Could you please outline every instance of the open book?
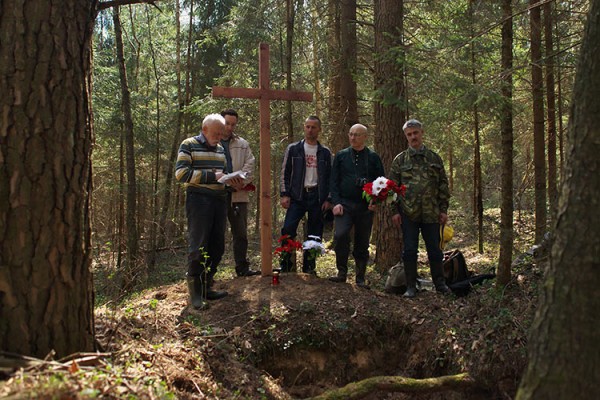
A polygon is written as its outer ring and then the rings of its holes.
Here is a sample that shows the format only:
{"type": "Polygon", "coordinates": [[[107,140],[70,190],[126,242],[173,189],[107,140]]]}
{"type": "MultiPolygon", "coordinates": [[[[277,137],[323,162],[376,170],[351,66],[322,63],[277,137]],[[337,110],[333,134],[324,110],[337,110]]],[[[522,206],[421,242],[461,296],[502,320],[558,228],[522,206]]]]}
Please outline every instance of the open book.
{"type": "Polygon", "coordinates": [[[234,178],[237,178],[246,179],[246,172],[240,170],[225,175],[221,177],[218,181],[220,183],[224,184],[228,181],[234,178]]]}

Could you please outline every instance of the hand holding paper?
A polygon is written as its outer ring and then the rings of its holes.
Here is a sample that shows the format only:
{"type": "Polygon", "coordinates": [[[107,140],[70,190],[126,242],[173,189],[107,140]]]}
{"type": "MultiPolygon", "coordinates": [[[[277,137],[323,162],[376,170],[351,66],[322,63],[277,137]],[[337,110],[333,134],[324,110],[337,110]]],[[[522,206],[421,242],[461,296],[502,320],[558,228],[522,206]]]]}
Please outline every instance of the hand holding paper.
{"type": "Polygon", "coordinates": [[[239,178],[242,180],[246,179],[246,172],[239,170],[241,171],[236,171],[225,175],[218,180],[219,183],[228,184],[229,184],[228,180],[229,181],[235,178],[239,178]]]}

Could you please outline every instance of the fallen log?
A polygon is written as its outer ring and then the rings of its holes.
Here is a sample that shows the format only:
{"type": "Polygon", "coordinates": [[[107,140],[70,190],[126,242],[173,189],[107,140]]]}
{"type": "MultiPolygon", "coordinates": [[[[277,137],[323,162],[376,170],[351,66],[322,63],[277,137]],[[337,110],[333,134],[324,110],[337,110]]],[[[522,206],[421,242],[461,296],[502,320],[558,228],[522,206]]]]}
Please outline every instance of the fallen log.
{"type": "Polygon", "coordinates": [[[357,382],[353,382],[341,388],[331,389],[309,400],[323,400],[360,399],[375,391],[418,393],[430,393],[451,390],[463,389],[475,386],[475,382],[467,372],[455,375],[437,377],[433,378],[417,379],[395,376],[378,376],[365,379],[357,382]]]}

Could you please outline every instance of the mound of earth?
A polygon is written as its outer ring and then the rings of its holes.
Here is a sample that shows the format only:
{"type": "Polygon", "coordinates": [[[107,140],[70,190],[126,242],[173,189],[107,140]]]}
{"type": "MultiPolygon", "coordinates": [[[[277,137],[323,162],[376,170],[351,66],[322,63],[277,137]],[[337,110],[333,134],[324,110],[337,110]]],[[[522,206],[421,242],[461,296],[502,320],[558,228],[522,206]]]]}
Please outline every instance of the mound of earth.
{"type": "Polygon", "coordinates": [[[211,302],[209,310],[197,311],[187,306],[187,291],[184,282],[149,290],[123,308],[101,308],[96,313],[97,337],[103,351],[111,353],[113,364],[123,367],[123,376],[138,377],[136,390],[142,390],[138,382],[164,382],[165,389],[182,399],[211,398],[260,398],[279,399],[312,397],[329,389],[374,376],[387,375],[423,378],[468,372],[477,384],[466,391],[421,395],[394,393],[373,393],[370,398],[463,398],[483,399],[513,397],[526,362],[526,335],[536,302],[536,286],[541,274],[529,271],[515,275],[514,283],[505,288],[495,288],[489,281],[477,287],[466,297],[444,296],[431,291],[421,291],[414,300],[376,290],[365,290],[351,283],[341,284],[303,273],[282,273],[279,286],[273,286],[270,277],[255,276],[216,281],[216,289],[229,291],[227,298],[211,302]]]}

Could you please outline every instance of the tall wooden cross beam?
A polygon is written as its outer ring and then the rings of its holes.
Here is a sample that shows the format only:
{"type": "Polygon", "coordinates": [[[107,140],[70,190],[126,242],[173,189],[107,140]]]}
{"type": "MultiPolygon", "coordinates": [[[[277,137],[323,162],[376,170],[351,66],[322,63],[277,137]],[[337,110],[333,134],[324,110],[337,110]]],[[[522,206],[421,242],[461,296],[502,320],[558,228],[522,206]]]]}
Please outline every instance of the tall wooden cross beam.
{"type": "Polygon", "coordinates": [[[271,188],[270,129],[270,100],[302,101],[312,102],[312,93],[305,92],[270,89],[269,45],[262,42],[259,47],[259,88],[233,88],[212,86],[213,97],[259,99],[260,125],[260,225],[261,241],[261,270],[262,276],[272,275],[272,213],[271,209],[272,205],[270,192],[271,188]]]}

